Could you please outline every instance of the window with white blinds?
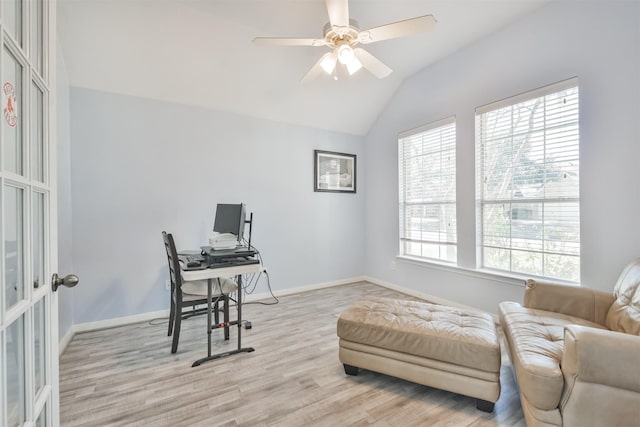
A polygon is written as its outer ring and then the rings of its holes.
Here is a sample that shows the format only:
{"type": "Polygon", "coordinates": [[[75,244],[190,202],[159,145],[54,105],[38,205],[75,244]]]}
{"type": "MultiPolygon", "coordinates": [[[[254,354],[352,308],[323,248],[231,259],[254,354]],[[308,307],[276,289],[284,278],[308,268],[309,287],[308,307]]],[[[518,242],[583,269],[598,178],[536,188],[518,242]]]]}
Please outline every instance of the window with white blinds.
{"type": "Polygon", "coordinates": [[[400,255],[456,262],[457,257],[456,216],[456,129],[455,118],[453,117],[399,134],[399,183],[400,255]]]}
{"type": "Polygon", "coordinates": [[[479,202],[479,244],[481,248],[482,267],[577,282],[580,278],[579,121],[579,110],[577,78],[563,82],[477,109],[476,113],[477,191],[479,202]]]}

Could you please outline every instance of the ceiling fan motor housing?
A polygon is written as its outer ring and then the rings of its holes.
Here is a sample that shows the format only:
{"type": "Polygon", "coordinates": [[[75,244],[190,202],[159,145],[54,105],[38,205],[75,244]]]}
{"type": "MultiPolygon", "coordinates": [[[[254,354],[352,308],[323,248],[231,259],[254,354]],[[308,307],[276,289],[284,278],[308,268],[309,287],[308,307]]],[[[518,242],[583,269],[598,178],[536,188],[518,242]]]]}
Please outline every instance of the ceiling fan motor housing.
{"type": "Polygon", "coordinates": [[[324,39],[327,45],[331,48],[335,48],[345,44],[347,44],[352,47],[358,44],[360,32],[357,21],[349,19],[349,27],[339,26],[333,26],[329,23],[326,24],[323,29],[324,39]]]}

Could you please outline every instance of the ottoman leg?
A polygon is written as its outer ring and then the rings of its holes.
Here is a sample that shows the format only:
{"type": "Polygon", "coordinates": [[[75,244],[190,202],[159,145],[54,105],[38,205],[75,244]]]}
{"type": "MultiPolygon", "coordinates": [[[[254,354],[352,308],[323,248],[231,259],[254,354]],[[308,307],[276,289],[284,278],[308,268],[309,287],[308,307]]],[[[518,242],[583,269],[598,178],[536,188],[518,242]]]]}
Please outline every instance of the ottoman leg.
{"type": "Polygon", "coordinates": [[[347,364],[343,364],[344,368],[344,370],[347,375],[356,376],[358,375],[358,367],[352,366],[347,364]]]}
{"type": "Polygon", "coordinates": [[[492,402],[487,401],[479,399],[476,399],[476,408],[481,411],[486,412],[492,412],[494,408],[494,403],[492,402]]]}

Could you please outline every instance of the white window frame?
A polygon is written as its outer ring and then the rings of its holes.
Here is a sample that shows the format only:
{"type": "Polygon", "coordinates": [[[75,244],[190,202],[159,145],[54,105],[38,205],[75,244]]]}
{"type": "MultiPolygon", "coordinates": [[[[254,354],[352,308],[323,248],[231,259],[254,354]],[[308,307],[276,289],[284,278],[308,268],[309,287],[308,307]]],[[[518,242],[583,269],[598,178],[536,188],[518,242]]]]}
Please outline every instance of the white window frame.
{"type": "Polygon", "coordinates": [[[399,256],[415,258],[428,261],[435,260],[441,262],[456,264],[457,260],[456,185],[456,117],[452,116],[414,129],[402,132],[398,136],[399,198],[399,256]],[[420,153],[421,162],[429,159],[439,164],[441,174],[437,174],[422,176],[426,180],[432,180],[430,186],[438,186],[435,180],[446,181],[448,176],[450,184],[445,184],[436,191],[442,193],[444,186],[448,187],[447,194],[453,194],[453,198],[448,198],[442,194],[434,194],[420,193],[418,198],[408,199],[407,193],[412,180],[407,174],[409,160],[407,156],[408,144],[425,144],[425,139],[433,144],[429,156],[420,153]],[[418,207],[424,211],[421,215],[409,218],[407,210],[418,207]],[[433,215],[426,214],[428,210],[438,209],[437,224],[433,224],[433,215]],[[419,220],[420,225],[418,230],[411,223],[419,220]],[[431,225],[423,223],[431,215],[431,225]],[[435,225],[438,231],[430,230],[435,225]],[[454,180],[450,180],[451,174],[454,180]]]}
{"type": "MultiPolygon", "coordinates": [[[[476,109],[476,153],[477,243],[480,268],[568,282],[579,283],[580,279],[580,201],[579,178],[579,87],[577,77],[483,106],[476,109]],[[547,132],[557,132],[559,128],[577,132],[570,137],[572,146],[555,145],[571,156],[563,159],[566,163],[571,163],[571,183],[566,186],[574,190],[551,190],[551,180],[547,182],[546,167],[542,184],[534,195],[518,193],[513,182],[511,196],[486,197],[484,181],[486,179],[484,158],[485,142],[490,139],[485,137],[485,127],[482,120],[490,113],[509,108],[538,99],[543,103],[554,95],[571,89],[576,88],[575,115],[552,127],[547,121],[547,114],[545,109],[543,125],[536,128],[538,136],[543,128],[544,161],[540,165],[553,163],[547,159],[548,148],[558,140],[547,136],[547,132]],[[485,235],[485,210],[500,204],[506,207],[508,213],[504,230],[509,229],[509,235],[504,234],[500,236],[502,240],[509,243],[499,244],[491,243],[490,234],[485,235]],[[533,237],[524,238],[515,231],[514,206],[527,206],[526,211],[536,206],[535,222],[541,231],[533,237]],[[514,266],[514,253],[541,260],[539,269],[535,271],[523,271],[523,264],[514,266]],[[556,229],[570,223],[574,226],[568,234],[571,239],[555,240],[546,237],[552,224],[556,224],[556,229]],[[508,265],[491,265],[484,256],[486,250],[508,254],[508,265]],[[567,269],[561,273],[552,271],[553,260],[559,260],[567,265],[567,269]]],[[[505,134],[515,139],[513,130],[514,126],[512,119],[511,126],[505,134]]],[[[505,170],[523,167],[520,163],[512,162],[505,170]]]]}

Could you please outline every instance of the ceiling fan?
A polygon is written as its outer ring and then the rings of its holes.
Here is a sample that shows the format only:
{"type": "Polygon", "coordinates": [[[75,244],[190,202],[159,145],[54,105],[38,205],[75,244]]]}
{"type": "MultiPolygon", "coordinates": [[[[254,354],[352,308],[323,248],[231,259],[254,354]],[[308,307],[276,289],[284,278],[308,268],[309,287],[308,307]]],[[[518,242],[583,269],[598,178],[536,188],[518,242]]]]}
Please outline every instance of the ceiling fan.
{"type": "Polygon", "coordinates": [[[318,39],[304,38],[284,38],[258,37],[253,40],[254,44],[269,45],[296,46],[326,46],[330,48],[329,52],[325,53],[303,78],[302,82],[309,81],[324,72],[331,74],[337,79],[336,69],[338,62],[345,67],[351,76],[361,68],[365,68],[375,76],[381,79],[386,77],[393,71],[388,66],[364,49],[356,46],[405,36],[421,32],[428,32],[434,28],[436,21],[432,15],[426,15],[384,25],[361,31],[355,21],[349,19],[348,0],[326,0],[329,19],[323,30],[323,38],[318,39]]]}

